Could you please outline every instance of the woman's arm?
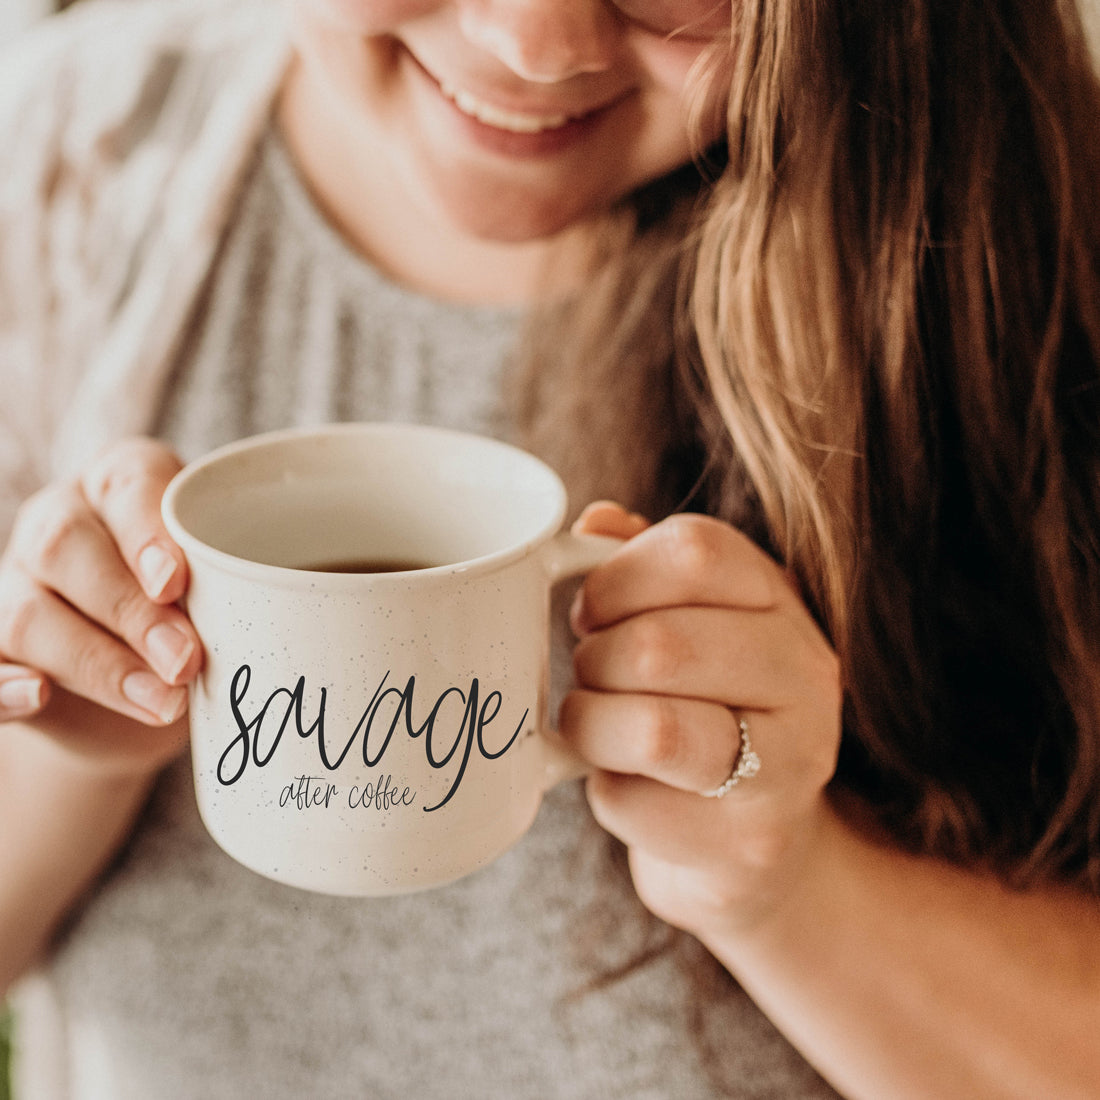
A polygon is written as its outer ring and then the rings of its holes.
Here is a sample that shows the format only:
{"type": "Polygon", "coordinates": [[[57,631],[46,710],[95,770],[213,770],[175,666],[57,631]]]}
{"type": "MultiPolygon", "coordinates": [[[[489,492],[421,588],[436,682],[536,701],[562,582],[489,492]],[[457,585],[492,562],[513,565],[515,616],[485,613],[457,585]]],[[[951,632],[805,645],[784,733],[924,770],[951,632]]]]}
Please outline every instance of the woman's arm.
{"type": "Polygon", "coordinates": [[[104,869],[128,835],[153,783],[155,772],[127,772],[100,768],[59,747],[48,735],[48,727],[71,720],[75,701],[64,692],[55,692],[36,726],[10,722],[0,730],[0,933],[0,995],[46,952],[59,925],[104,869]]]}
{"type": "MultiPolygon", "coordinates": [[[[1054,887],[1023,893],[1010,891],[997,881],[931,860],[915,858],[874,842],[829,811],[820,816],[812,860],[783,905],[753,929],[726,928],[717,913],[697,929],[702,940],[813,1065],[847,1097],[870,1098],[1001,1098],[1079,1100],[1100,1096],[1100,906],[1095,899],[1054,887]]],[[[681,922],[698,923],[698,915],[680,912],[681,922]]]]}
{"type": "Polygon", "coordinates": [[[107,865],[129,833],[159,770],[186,746],[186,684],[199,672],[202,648],[188,619],[176,604],[187,584],[186,562],[163,528],[158,505],[166,485],[180,462],[159,443],[137,439],[113,447],[76,482],[48,485],[21,507],[0,565],[0,683],[25,682],[29,690],[0,693],[0,988],[5,988],[43,952],[65,915],[107,865]]]}

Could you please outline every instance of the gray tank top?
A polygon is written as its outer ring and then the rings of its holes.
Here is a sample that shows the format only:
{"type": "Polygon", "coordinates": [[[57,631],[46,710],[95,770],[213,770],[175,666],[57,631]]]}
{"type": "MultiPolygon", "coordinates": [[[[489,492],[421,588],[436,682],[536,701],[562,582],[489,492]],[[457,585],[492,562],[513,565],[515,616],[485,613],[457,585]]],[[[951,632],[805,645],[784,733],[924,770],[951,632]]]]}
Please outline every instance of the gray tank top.
{"type": "MultiPolygon", "coordinates": [[[[551,791],[530,834],[496,863],[449,887],[404,897],[369,900],[330,898],[274,884],[237,865],[212,843],[198,819],[187,758],[167,769],[126,850],[74,919],[39,984],[57,1040],[50,1053],[58,1095],[75,1100],[240,1100],[244,1098],[507,1098],[511,1100],[696,1100],[721,1095],[789,1100],[836,1096],[738,990],[700,1006],[676,959],[664,955],[599,988],[589,988],[600,969],[632,956],[653,930],[623,875],[609,872],[603,837],[590,818],[579,783],[551,791]],[[699,1019],[723,1047],[722,1085],[707,1071],[695,1032],[699,1019]],[[607,919],[588,952],[577,947],[598,908],[607,919]]],[[[263,142],[191,326],[159,420],[159,431],[187,458],[244,435],[285,426],[348,419],[411,420],[507,437],[502,381],[519,318],[512,310],[442,304],[390,284],[348,247],[317,211],[274,131],[263,142]]],[[[559,691],[569,666],[564,628],[559,627],[557,676],[559,691]]]]}

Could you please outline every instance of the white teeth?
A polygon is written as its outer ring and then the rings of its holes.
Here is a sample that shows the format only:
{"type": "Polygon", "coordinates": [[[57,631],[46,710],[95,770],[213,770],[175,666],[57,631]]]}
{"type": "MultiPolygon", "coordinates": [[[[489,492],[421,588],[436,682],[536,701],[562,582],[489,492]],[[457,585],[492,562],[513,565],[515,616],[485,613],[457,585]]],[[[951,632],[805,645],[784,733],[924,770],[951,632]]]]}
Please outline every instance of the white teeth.
{"type": "Polygon", "coordinates": [[[469,93],[441,83],[443,94],[449,99],[464,113],[489,126],[515,133],[531,134],[561,128],[569,121],[569,116],[562,114],[543,116],[520,114],[506,111],[481,101],[469,93]]]}

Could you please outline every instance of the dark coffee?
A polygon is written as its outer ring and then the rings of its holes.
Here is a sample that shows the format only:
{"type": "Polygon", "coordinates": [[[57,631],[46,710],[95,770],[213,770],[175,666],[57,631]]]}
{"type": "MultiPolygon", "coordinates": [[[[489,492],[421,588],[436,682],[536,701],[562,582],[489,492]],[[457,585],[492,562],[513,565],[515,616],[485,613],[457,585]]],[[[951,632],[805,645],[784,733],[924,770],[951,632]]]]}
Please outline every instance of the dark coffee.
{"type": "Polygon", "coordinates": [[[306,571],[334,573],[355,573],[359,574],[388,573],[419,570],[433,567],[434,563],[415,559],[379,558],[363,558],[359,559],[339,559],[308,564],[296,567],[306,571]]]}

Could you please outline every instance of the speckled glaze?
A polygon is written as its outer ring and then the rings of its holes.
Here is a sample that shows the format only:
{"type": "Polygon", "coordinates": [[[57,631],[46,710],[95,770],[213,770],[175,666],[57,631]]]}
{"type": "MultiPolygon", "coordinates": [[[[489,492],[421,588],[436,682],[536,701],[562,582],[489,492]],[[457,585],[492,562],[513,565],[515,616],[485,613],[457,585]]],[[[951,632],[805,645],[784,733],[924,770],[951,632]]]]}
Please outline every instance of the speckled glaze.
{"type": "Polygon", "coordinates": [[[554,472],[526,452],[478,436],[408,425],[357,424],[269,433],[221,449],[182,470],[165,494],[163,512],[170,532],[184,550],[192,573],[186,606],[206,649],[205,666],[191,693],[192,754],[198,804],[205,825],[223,850],[252,870],[293,886],[333,894],[370,896],[408,892],[452,881],[482,866],[516,843],[533,821],[546,789],[581,770],[546,729],[550,588],[607,557],[615,542],[560,533],[566,493],[554,472]],[[441,563],[414,571],[371,574],[323,573],[298,569],[301,564],[345,558],[407,558],[441,563]]]}

